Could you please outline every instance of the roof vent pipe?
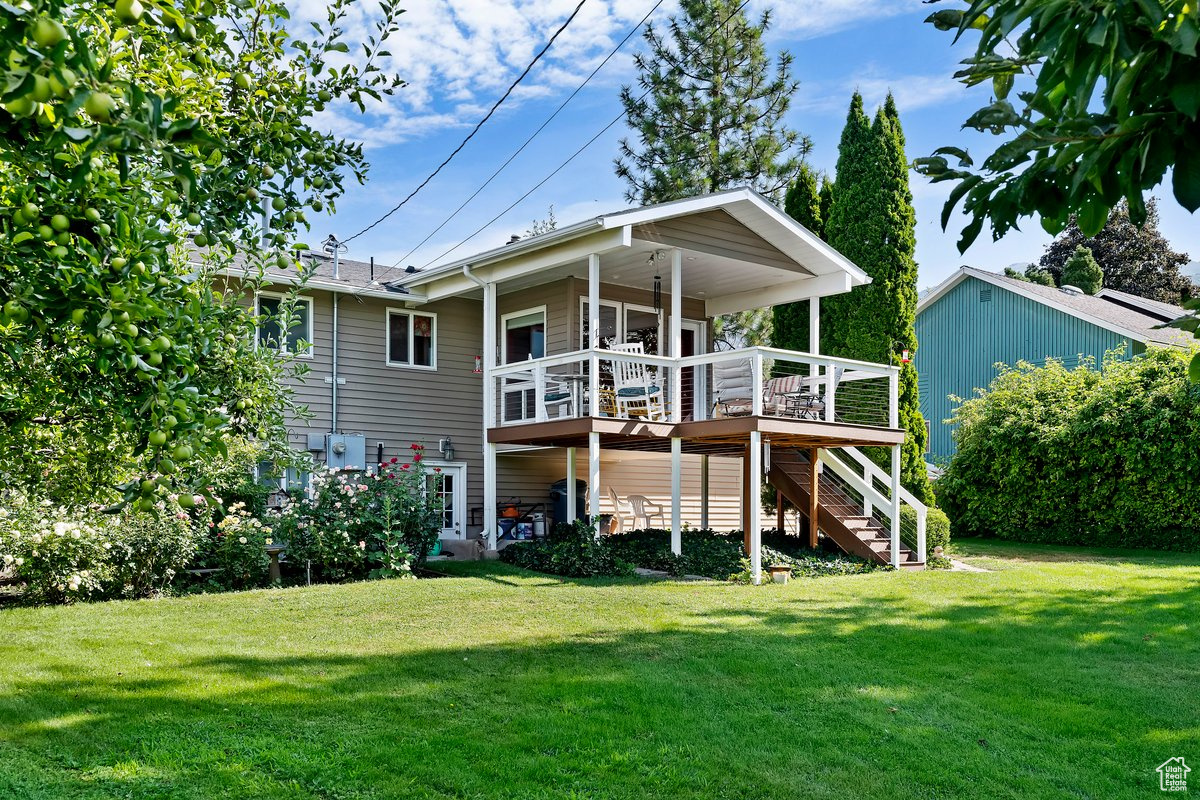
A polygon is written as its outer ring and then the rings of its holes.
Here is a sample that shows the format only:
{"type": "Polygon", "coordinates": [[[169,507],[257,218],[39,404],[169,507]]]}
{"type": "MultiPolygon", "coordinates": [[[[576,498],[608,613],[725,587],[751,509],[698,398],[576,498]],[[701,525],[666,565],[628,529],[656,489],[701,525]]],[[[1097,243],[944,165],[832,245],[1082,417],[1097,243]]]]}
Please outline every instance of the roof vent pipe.
{"type": "Polygon", "coordinates": [[[521,241],[521,236],[513,234],[510,238],[507,244],[514,244],[521,241]]]}
{"type": "Polygon", "coordinates": [[[1067,294],[1074,295],[1081,295],[1085,294],[1081,288],[1071,285],[1064,284],[1060,288],[1061,291],[1067,294]]]}

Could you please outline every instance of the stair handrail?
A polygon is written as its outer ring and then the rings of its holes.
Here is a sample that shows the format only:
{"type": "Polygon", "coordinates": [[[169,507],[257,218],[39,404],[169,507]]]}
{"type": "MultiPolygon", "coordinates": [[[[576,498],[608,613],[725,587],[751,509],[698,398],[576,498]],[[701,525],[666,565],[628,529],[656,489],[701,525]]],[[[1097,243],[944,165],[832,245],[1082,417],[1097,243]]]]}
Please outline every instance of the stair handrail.
{"type": "MultiPolygon", "coordinates": [[[[874,487],[874,480],[878,480],[885,485],[890,485],[890,475],[854,447],[841,447],[840,450],[848,455],[864,471],[861,475],[829,450],[821,448],[818,453],[819,462],[828,465],[857,491],[863,495],[865,507],[864,511],[866,516],[871,516],[871,506],[878,506],[882,508],[891,508],[892,500],[874,487]]],[[[928,507],[901,485],[900,494],[901,501],[911,506],[917,514],[917,553],[920,561],[926,561],[926,524],[928,507]]]]}

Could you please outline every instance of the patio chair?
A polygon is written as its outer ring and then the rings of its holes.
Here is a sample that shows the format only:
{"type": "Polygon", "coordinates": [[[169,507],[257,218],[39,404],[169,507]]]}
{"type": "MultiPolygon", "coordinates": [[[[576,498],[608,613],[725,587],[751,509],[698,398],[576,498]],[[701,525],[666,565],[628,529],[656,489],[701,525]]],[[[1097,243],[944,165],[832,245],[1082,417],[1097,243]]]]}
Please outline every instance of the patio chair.
{"type": "Polygon", "coordinates": [[[624,527],[623,517],[627,515],[636,523],[636,517],[634,514],[634,508],[628,500],[622,501],[611,485],[608,490],[609,496],[614,508],[613,518],[616,524],[613,533],[619,533],[623,531],[624,527]]]}
{"type": "MultiPolygon", "coordinates": [[[[665,418],[665,409],[662,389],[654,380],[649,367],[643,363],[620,360],[613,360],[614,389],[618,417],[629,419],[637,417],[659,422],[665,418]]],[[[610,348],[613,352],[637,355],[645,354],[641,342],[615,345],[610,348]]]]}
{"type": "Polygon", "coordinates": [[[645,521],[645,528],[651,528],[650,518],[656,516],[660,519],[660,527],[665,527],[665,520],[664,509],[662,505],[654,503],[643,495],[627,495],[627,501],[632,508],[633,516],[633,523],[636,527],[638,517],[642,517],[645,521]]]}
{"type": "Polygon", "coordinates": [[[573,404],[574,400],[573,387],[566,382],[547,377],[545,384],[545,392],[542,399],[545,417],[550,418],[550,408],[557,408],[556,417],[560,418],[573,416],[573,404]]]}

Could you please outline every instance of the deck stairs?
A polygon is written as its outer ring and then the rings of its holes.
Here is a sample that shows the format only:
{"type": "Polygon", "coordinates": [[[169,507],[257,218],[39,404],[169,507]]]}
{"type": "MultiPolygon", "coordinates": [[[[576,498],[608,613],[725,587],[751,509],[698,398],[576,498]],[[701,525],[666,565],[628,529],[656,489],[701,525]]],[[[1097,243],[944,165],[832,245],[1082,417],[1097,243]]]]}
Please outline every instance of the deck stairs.
{"type": "MultiPolygon", "coordinates": [[[[843,551],[877,563],[890,564],[892,560],[890,536],[886,517],[880,518],[881,503],[872,503],[863,495],[872,493],[871,484],[860,483],[861,492],[855,491],[853,473],[842,468],[844,464],[839,461],[827,461],[823,456],[818,478],[818,526],[821,533],[828,537],[843,551]]],[[[771,448],[768,478],[771,484],[805,516],[809,506],[809,493],[812,465],[808,452],[794,448],[771,448]]],[[[914,549],[903,543],[899,549],[899,564],[902,569],[924,569],[925,563],[914,549]]],[[[861,453],[853,452],[855,458],[862,459],[861,453]]]]}

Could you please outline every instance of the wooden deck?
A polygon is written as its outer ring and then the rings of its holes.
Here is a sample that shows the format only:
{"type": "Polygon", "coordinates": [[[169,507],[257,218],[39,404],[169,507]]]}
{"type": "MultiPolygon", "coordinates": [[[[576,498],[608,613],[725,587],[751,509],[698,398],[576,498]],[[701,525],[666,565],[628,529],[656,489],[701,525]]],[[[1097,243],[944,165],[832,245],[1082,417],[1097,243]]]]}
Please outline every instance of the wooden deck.
{"type": "Polygon", "coordinates": [[[601,449],[634,450],[653,452],[669,452],[672,438],[682,438],[684,453],[740,456],[748,444],[750,432],[757,431],[774,446],[813,448],[835,447],[890,446],[902,443],[905,431],[897,429],[770,416],[740,416],[708,420],[675,423],[617,419],[608,417],[583,417],[489,428],[488,441],[495,444],[513,444],[552,447],[587,448],[591,432],[599,432],[601,449]]]}

